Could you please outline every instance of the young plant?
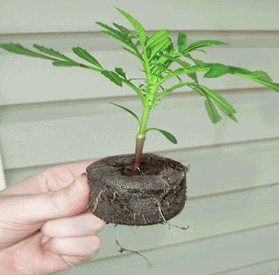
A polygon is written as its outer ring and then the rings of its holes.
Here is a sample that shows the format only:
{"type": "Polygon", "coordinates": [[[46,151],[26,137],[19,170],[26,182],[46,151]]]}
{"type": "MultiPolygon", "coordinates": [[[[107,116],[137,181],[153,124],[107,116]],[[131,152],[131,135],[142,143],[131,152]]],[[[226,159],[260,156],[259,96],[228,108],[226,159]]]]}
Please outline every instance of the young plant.
{"type": "Polygon", "coordinates": [[[152,109],[167,95],[173,91],[184,86],[188,86],[194,91],[205,98],[205,108],[210,119],[214,124],[220,121],[221,117],[218,112],[217,108],[236,123],[235,110],[226,100],[213,90],[200,84],[198,78],[197,73],[204,73],[203,78],[216,78],[228,74],[232,74],[250,79],[278,92],[279,92],[279,84],[273,83],[269,76],[263,71],[250,71],[246,69],[215,63],[206,63],[192,57],[192,52],[199,51],[206,53],[202,48],[210,46],[221,46],[229,44],[214,40],[203,40],[187,45],[187,38],[185,34],[181,32],[178,33],[177,44],[177,50],[175,49],[168,30],[161,30],[149,37],[140,23],[130,15],[119,9],[117,9],[130,23],[134,27],[136,34],[132,33],[126,28],[113,22],[114,28],[100,22],[95,22],[105,30],[101,32],[117,40],[124,45],[123,49],[138,59],[142,65],[145,76],[145,80],[137,85],[133,82],[139,79],[128,78],[122,68],[117,68],[113,71],[106,70],[98,61],[85,50],[79,47],[73,48],[73,52],[82,59],[92,64],[94,66],[89,66],[73,60],[54,50],[37,45],[32,46],[40,52],[32,51],[18,44],[0,44],[0,48],[11,53],[46,59],[52,61],[54,66],[65,67],[79,67],[92,70],[100,73],[118,86],[127,85],[137,93],[141,100],[143,107],[143,112],[141,121],[134,112],[122,106],[112,103],[133,115],[137,121],[138,127],[136,138],[135,160],[132,170],[139,169],[144,144],[147,131],[156,130],[162,133],[167,139],[176,145],[177,141],[172,134],[164,130],[155,128],[147,128],[149,117],[152,109]],[[166,82],[174,77],[179,81],[176,85],[166,88],[165,86],[166,82]],[[187,77],[186,81],[181,77],[187,77]],[[173,68],[174,63],[177,67],[173,68]]]}

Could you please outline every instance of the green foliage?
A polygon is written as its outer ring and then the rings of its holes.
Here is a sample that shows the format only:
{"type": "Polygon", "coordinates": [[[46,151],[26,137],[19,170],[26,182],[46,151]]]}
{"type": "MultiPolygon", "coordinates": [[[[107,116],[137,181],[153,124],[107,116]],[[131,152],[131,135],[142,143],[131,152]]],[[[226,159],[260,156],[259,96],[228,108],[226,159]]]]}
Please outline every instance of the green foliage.
{"type": "Polygon", "coordinates": [[[74,61],[64,55],[56,51],[55,51],[52,49],[45,48],[45,47],[34,44],[33,47],[42,52],[55,57],[69,62],[73,62],[74,61]]]}
{"type": "Polygon", "coordinates": [[[10,43],[8,44],[0,44],[0,48],[1,48],[6,51],[12,53],[20,55],[30,56],[31,57],[47,59],[49,60],[56,61],[57,59],[49,57],[45,55],[40,54],[32,51],[26,48],[25,48],[19,44],[10,43]]]}
{"type": "Polygon", "coordinates": [[[145,130],[144,134],[151,130],[156,130],[163,134],[168,140],[175,144],[177,144],[177,140],[172,134],[167,131],[161,129],[155,128],[149,128],[145,130]]]}
{"type": "Polygon", "coordinates": [[[117,9],[128,21],[137,33],[135,34],[125,27],[114,23],[112,27],[100,22],[95,23],[104,29],[102,32],[107,35],[123,44],[123,49],[138,59],[142,66],[142,72],[145,74],[140,83],[135,84],[134,82],[142,79],[128,79],[125,71],[121,68],[115,68],[115,71],[107,70],[89,53],[84,49],[77,47],[73,48],[73,52],[80,58],[94,65],[90,66],[73,60],[55,50],[46,48],[38,45],[33,45],[37,52],[28,49],[19,44],[10,43],[8,44],[0,44],[0,48],[10,53],[49,60],[51,61],[54,66],[63,67],[79,67],[89,69],[100,73],[118,86],[123,86],[123,83],[132,88],[139,96],[142,102],[144,110],[141,122],[131,110],[116,104],[112,103],[117,106],[128,112],[136,118],[138,125],[138,135],[144,136],[149,130],[156,130],[162,133],[167,139],[176,145],[177,141],[171,133],[157,128],[147,128],[147,124],[151,109],[167,95],[171,92],[184,86],[188,86],[201,96],[205,98],[205,109],[211,121],[215,124],[221,120],[218,110],[232,120],[236,122],[235,109],[221,96],[216,92],[204,86],[199,84],[198,73],[204,73],[203,78],[217,78],[225,75],[230,74],[250,79],[278,92],[279,92],[279,84],[273,82],[265,72],[261,71],[251,71],[239,67],[235,67],[218,63],[208,63],[191,57],[197,50],[206,53],[202,48],[216,46],[224,46],[229,44],[220,41],[212,40],[203,40],[187,45],[187,35],[179,31],[177,38],[177,49],[175,49],[168,30],[161,30],[148,37],[142,25],[130,15],[122,10],[117,9]],[[179,83],[169,88],[164,87],[167,81],[175,77],[179,83]],[[182,79],[186,76],[186,80],[182,79]]]}
{"type": "Polygon", "coordinates": [[[182,52],[185,54],[186,54],[190,52],[196,51],[198,49],[205,47],[211,46],[215,46],[228,45],[227,43],[224,43],[220,41],[212,40],[203,40],[201,41],[200,41],[193,43],[187,47],[185,51],[182,52]]]}
{"type": "Polygon", "coordinates": [[[122,80],[117,74],[112,71],[107,71],[105,70],[101,72],[104,76],[111,80],[111,81],[117,85],[122,87],[122,80]]]}
{"type": "Polygon", "coordinates": [[[130,15],[123,11],[124,10],[117,9],[131,24],[137,32],[139,37],[139,41],[141,42],[141,45],[145,45],[146,38],[146,34],[144,29],[140,23],[130,15]]]}
{"type": "Polygon", "coordinates": [[[133,116],[134,116],[138,123],[138,127],[140,127],[140,121],[137,115],[133,112],[127,108],[124,107],[120,105],[113,103],[109,103],[112,104],[120,108],[121,108],[129,113],[133,116]]]}
{"type": "Polygon", "coordinates": [[[96,59],[92,56],[85,50],[79,47],[75,47],[77,48],[73,48],[73,52],[78,56],[83,59],[96,66],[102,70],[103,70],[103,68],[96,59]]]}
{"type": "Polygon", "coordinates": [[[177,43],[179,52],[182,53],[183,53],[186,48],[187,44],[187,38],[185,34],[180,32],[179,31],[178,36],[177,43]]]}
{"type": "Polygon", "coordinates": [[[207,100],[205,102],[205,107],[209,117],[213,124],[214,124],[220,121],[221,119],[221,117],[218,112],[216,108],[210,99],[207,96],[207,100]]]}

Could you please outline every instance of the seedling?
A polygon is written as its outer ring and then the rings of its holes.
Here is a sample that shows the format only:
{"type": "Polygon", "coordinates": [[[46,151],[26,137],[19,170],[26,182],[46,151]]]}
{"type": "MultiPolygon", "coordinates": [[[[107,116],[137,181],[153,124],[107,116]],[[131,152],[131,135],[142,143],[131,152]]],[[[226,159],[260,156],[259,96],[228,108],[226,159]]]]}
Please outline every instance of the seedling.
{"type": "Polygon", "coordinates": [[[76,61],[54,50],[37,45],[32,46],[40,52],[31,51],[19,44],[10,43],[8,44],[0,44],[0,48],[11,53],[33,57],[46,59],[52,61],[54,66],[63,67],[79,67],[100,73],[114,83],[119,86],[127,85],[137,93],[141,100],[143,107],[143,112],[141,121],[134,112],[122,106],[112,103],[133,115],[138,124],[138,128],[136,136],[136,144],[134,164],[132,170],[139,170],[143,148],[147,132],[152,130],[156,130],[163,134],[168,140],[175,144],[178,143],[176,139],[170,132],[156,128],[147,128],[149,117],[152,109],[166,96],[175,90],[184,86],[189,86],[192,90],[205,98],[205,108],[210,119],[214,124],[220,121],[221,117],[217,109],[234,121],[237,122],[235,115],[236,111],[224,98],[214,91],[199,82],[197,73],[204,73],[203,78],[217,78],[227,74],[232,74],[250,79],[278,92],[279,92],[279,84],[273,83],[269,76],[263,71],[251,71],[242,68],[225,65],[218,63],[206,63],[191,56],[193,52],[199,51],[205,53],[204,48],[210,46],[223,46],[229,44],[214,40],[203,40],[188,45],[186,35],[182,32],[178,32],[177,43],[177,49],[175,49],[168,30],[161,30],[149,37],[140,23],[130,15],[120,9],[116,9],[131,23],[137,33],[133,33],[123,26],[113,23],[114,28],[100,22],[95,22],[104,29],[103,33],[117,40],[124,45],[123,49],[139,60],[142,66],[142,71],[144,75],[144,80],[129,78],[122,68],[117,68],[113,71],[106,70],[94,57],[85,50],[79,47],[76,47],[72,49],[77,56],[93,65],[93,67],[76,61]],[[170,87],[166,87],[168,80],[175,78],[179,81],[176,85],[170,87]]]}

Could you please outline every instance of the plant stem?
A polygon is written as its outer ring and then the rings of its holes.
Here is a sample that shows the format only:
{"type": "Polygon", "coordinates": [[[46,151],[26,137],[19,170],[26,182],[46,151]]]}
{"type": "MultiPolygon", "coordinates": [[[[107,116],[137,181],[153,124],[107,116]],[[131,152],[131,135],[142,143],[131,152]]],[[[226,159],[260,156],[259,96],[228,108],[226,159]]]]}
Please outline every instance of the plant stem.
{"type": "Polygon", "coordinates": [[[138,169],[140,165],[142,154],[145,138],[145,133],[144,133],[147,127],[148,121],[152,107],[152,106],[149,105],[144,107],[143,115],[142,116],[140,128],[136,137],[136,142],[135,157],[134,164],[132,170],[134,171],[138,169]]]}
{"type": "Polygon", "coordinates": [[[134,164],[132,170],[134,171],[138,169],[139,169],[140,164],[141,160],[142,154],[145,138],[146,137],[137,137],[136,140],[136,146],[135,157],[134,164]]]}

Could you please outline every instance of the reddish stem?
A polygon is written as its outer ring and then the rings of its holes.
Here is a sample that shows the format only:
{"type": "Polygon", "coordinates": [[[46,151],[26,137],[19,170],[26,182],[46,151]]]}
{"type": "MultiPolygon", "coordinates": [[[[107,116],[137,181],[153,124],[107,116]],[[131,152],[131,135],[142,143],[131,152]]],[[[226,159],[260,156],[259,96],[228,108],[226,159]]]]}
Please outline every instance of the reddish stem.
{"type": "Polygon", "coordinates": [[[133,171],[137,170],[138,168],[139,170],[142,155],[143,147],[145,139],[145,137],[137,137],[136,140],[136,144],[135,157],[134,164],[132,170],[133,171]]]}

